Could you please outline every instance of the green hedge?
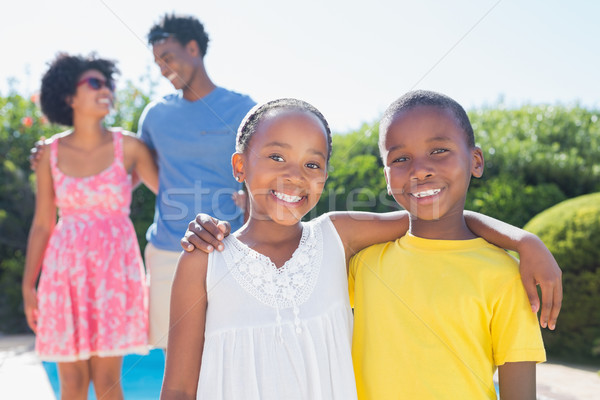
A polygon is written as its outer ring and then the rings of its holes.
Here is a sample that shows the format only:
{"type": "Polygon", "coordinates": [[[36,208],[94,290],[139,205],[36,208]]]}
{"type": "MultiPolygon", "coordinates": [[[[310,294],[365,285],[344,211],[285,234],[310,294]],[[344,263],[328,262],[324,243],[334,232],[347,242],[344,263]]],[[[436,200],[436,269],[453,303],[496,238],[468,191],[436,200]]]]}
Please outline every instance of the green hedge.
{"type": "Polygon", "coordinates": [[[600,360],[598,350],[594,348],[600,339],[600,193],[593,193],[565,201],[537,215],[524,228],[538,235],[548,247],[555,257],[563,271],[563,289],[564,293],[563,304],[556,331],[543,331],[544,340],[548,354],[572,360],[600,360]]]}

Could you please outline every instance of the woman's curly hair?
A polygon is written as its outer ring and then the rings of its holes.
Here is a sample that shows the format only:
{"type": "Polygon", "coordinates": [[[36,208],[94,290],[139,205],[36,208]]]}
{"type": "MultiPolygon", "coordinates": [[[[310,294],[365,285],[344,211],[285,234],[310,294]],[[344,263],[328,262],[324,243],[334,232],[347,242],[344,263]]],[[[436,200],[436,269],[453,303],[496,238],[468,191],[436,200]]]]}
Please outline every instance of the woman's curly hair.
{"type": "Polygon", "coordinates": [[[69,97],[74,95],[77,89],[77,85],[82,74],[87,71],[92,70],[97,70],[103,74],[107,81],[112,82],[114,81],[113,75],[118,74],[119,72],[114,61],[98,58],[93,54],[86,57],[75,55],[71,55],[64,53],[59,53],[55,59],[51,62],[49,68],[43,76],[41,85],[40,102],[42,111],[51,122],[69,126],[73,125],[73,111],[69,103],[69,97]]]}

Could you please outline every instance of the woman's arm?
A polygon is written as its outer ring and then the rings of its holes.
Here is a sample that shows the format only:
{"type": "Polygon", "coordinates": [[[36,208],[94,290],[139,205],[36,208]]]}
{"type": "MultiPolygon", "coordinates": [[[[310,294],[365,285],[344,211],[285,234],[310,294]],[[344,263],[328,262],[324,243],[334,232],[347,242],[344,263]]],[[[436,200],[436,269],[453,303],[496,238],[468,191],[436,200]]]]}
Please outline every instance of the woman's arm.
{"type": "Polygon", "coordinates": [[[196,395],[203,351],[207,304],[206,291],[206,278],[208,255],[202,251],[196,250],[189,253],[183,252],[179,259],[172,287],[169,336],[166,359],[165,374],[160,400],[196,399],[196,395]]]}
{"type": "Polygon", "coordinates": [[[537,285],[541,287],[542,297],[542,304],[540,316],[540,326],[555,329],[562,302],[562,273],[554,257],[544,244],[536,235],[511,225],[479,213],[465,211],[465,219],[469,228],[478,236],[499,247],[518,252],[520,259],[520,272],[522,281],[534,313],[540,309],[540,303],[537,291],[537,285]]]}
{"type": "Polygon", "coordinates": [[[157,194],[159,185],[158,178],[158,169],[153,155],[144,142],[139,139],[132,134],[124,132],[123,138],[124,140],[124,162],[128,171],[132,172],[132,180],[140,179],[153,193],[157,194]]]}
{"type": "Polygon", "coordinates": [[[503,400],[536,400],[536,362],[508,362],[498,367],[498,374],[500,397],[503,400]]]}
{"type": "Polygon", "coordinates": [[[49,157],[49,149],[45,148],[38,163],[36,174],[36,200],[35,211],[28,239],[24,273],[22,283],[22,292],[24,304],[24,309],[28,325],[35,333],[37,322],[37,298],[36,285],[40,272],[44,253],[49,239],[56,222],[56,208],[54,200],[54,192],[49,157]]]}

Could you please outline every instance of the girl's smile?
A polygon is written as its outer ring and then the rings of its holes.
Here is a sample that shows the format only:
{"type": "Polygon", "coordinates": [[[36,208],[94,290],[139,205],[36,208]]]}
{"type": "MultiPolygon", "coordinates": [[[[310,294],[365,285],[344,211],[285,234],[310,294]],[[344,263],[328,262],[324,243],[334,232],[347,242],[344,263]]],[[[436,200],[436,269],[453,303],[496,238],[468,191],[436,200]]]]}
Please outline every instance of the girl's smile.
{"type": "Polygon", "coordinates": [[[281,192],[277,192],[273,190],[272,193],[277,199],[283,202],[288,205],[299,205],[299,203],[303,200],[307,199],[307,196],[301,196],[289,195],[281,192]]]}

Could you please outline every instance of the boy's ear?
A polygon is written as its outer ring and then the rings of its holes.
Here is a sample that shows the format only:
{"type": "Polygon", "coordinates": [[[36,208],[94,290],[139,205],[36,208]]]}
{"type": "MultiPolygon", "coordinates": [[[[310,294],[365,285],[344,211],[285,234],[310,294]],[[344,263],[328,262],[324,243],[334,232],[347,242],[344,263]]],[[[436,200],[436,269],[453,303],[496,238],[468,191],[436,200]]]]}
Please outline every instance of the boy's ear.
{"type": "Polygon", "coordinates": [[[237,152],[232,155],[232,159],[231,159],[234,178],[239,182],[243,182],[245,179],[245,172],[243,155],[237,152]]]}
{"type": "Polygon", "coordinates": [[[185,49],[188,53],[189,54],[194,57],[201,57],[199,46],[196,40],[190,40],[184,47],[185,49]]]}
{"type": "Polygon", "coordinates": [[[472,164],[471,173],[473,177],[479,178],[483,175],[484,167],[484,157],[481,148],[475,146],[472,151],[472,164]]]}

